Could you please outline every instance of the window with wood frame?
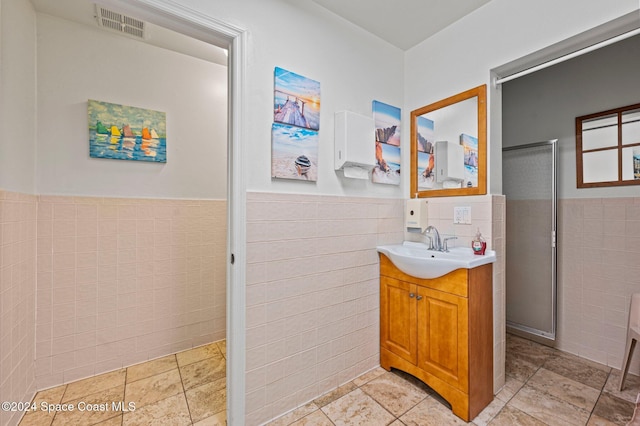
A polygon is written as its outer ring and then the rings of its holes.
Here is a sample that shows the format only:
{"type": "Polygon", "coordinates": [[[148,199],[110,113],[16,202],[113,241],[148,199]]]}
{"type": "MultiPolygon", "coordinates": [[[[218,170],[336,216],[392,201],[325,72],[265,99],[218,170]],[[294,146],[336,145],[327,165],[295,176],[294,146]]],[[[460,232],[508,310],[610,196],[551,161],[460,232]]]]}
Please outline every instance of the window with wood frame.
{"type": "Polygon", "coordinates": [[[576,154],[577,188],[631,185],[640,185],[640,103],[587,115],[576,118],[576,154]]]}

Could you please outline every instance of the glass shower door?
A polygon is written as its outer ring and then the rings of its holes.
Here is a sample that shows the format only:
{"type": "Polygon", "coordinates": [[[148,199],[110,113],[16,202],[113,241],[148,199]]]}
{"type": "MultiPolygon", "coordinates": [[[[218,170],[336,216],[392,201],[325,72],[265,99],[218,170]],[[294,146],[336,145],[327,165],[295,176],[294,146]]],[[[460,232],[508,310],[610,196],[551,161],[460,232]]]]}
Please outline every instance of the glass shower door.
{"type": "Polygon", "coordinates": [[[503,190],[506,197],[506,313],[507,327],[537,337],[555,341],[556,327],[556,140],[505,148],[503,150],[503,190]]]}

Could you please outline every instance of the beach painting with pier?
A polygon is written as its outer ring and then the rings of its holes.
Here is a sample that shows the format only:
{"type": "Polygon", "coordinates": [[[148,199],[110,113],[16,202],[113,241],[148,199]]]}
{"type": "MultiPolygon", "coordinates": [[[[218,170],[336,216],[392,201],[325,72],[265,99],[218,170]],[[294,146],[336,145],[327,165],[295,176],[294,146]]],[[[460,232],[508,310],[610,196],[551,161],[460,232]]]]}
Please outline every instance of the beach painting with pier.
{"type": "Polygon", "coordinates": [[[376,163],[372,173],[372,181],[376,183],[400,185],[400,180],[401,164],[400,160],[401,156],[400,135],[401,109],[378,101],[374,100],[372,106],[374,119],[376,163]]]}
{"type": "Polygon", "coordinates": [[[320,83],[316,81],[278,67],[275,67],[274,80],[274,122],[281,123],[314,130],[319,130],[320,114],[320,83]]]}
{"type": "Polygon", "coordinates": [[[274,74],[274,122],[272,126],[272,177],[277,178],[313,181],[317,181],[318,169],[317,165],[318,153],[320,110],[320,83],[276,66],[274,74]]]}
{"type": "Polygon", "coordinates": [[[93,100],[88,100],[89,157],[166,163],[166,113],[147,109],[93,100]]]}

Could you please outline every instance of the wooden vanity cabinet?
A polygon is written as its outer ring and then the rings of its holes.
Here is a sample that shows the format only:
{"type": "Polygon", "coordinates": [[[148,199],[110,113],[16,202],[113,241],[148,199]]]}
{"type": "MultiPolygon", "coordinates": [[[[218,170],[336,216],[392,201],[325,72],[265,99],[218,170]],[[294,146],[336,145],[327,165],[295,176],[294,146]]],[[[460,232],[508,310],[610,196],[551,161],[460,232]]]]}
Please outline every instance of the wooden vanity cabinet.
{"type": "Polygon", "coordinates": [[[404,371],[422,380],[451,404],[453,413],[467,422],[479,414],[493,399],[493,321],[492,298],[492,265],[488,264],[471,269],[459,269],[436,279],[420,279],[405,274],[395,267],[385,255],[380,253],[380,280],[381,366],[387,370],[394,368],[404,371]]]}

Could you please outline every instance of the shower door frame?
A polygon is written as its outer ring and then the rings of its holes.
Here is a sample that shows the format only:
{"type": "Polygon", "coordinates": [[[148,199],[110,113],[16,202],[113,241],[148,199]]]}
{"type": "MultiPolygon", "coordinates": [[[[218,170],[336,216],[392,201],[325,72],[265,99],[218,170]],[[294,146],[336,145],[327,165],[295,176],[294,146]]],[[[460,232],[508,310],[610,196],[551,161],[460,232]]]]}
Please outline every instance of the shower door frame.
{"type": "MultiPolygon", "coordinates": [[[[552,200],[551,227],[551,312],[551,331],[540,330],[526,325],[508,321],[506,311],[507,307],[505,303],[505,321],[508,330],[514,334],[523,336],[547,345],[553,346],[555,343],[557,328],[557,164],[557,143],[558,139],[551,140],[533,143],[503,148],[501,152],[541,147],[551,145],[552,174],[551,179],[551,196],[552,200]]],[[[506,277],[507,261],[505,264],[505,281],[506,277]]],[[[505,285],[505,295],[508,290],[508,285],[505,285]]],[[[505,239],[509,239],[508,234],[505,239]]]]}

